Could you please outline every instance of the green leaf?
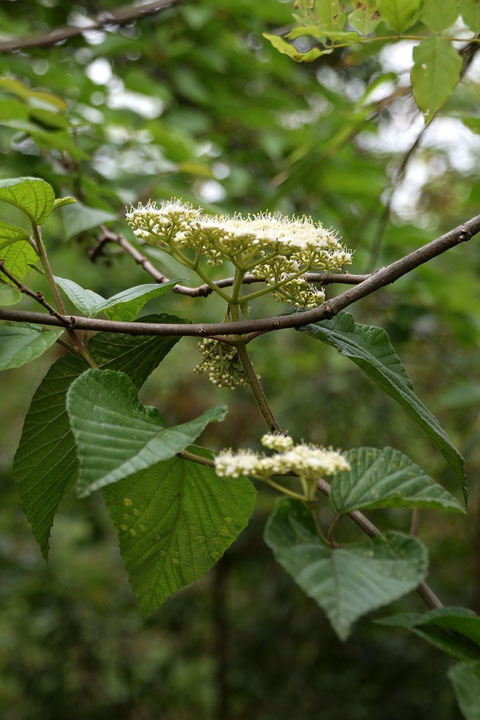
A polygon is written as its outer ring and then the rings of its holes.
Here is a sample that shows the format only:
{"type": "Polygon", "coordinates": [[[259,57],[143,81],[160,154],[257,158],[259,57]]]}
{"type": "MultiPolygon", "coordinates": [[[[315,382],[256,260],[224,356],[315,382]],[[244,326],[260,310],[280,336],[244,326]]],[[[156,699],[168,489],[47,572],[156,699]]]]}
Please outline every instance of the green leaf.
{"type": "Polygon", "coordinates": [[[119,293],[102,302],[95,310],[95,315],[103,311],[109,319],[120,321],[130,321],[135,318],[146,303],[170,291],[180,281],[176,280],[172,280],[164,283],[146,284],[133,287],[119,293]]]}
{"type": "MultiPolygon", "coordinates": [[[[78,469],[74,438],[71,432],[66,409],[66,395],[71,383],[87,369],[87,364],[80,357],[68,355],[55,362],[42,381],[34,396],[25,420],[19,447],[15,457],[14,470],[19,486],[23,509],[32,527],[33,534],[39,544],[44,556],[48,556],[50,532],[58,506],[70,481],[76,476],[78,469]]],[[[138,336],[108,333],[100,333],[89,341],[89,350],[100,367],[127,372],[138,389],[178,341],[180,337],[138,336]]],[[[142,321],[161,322],[182,322],[178,317],[162,315],[142,319],[142,321]]]]}
{"type": "Polygon", "coordinates": [[[342,514],[357,509],[373,509],[389,507],[407,507],[430,508],[462,513],[464,510],[461,503],[431,478],[405,455],[397,450],[388,447],[381,450],[373,448],[359,448],[348,451],[345,455],[351,467],[350,471],[337,473],[334,477],[330,497],[330,504],[334,512],[342,514]]]}
{"type": "Polygon", "coordinates": [[[472,116],[464,117],[461,120],[464,125],[474,133],[480,134],[480,117],[472,116]]]}
{"type": "Polygon", "coordinates": [[[380,18],[370,11],[361,9],[356,9],[349,16],[349,23],[365,37],[373,32],[380,21],[380,18]]]}
{"type": "Polygon", "coordinates": [[[423,430],[440,451],[454,472],[466,497],[464,458],[453,445],[435,418],[423,404],[413,391],[412,384],[398,356],[392,346],[385,330],[374,326],[357,324],[350,313],[342,312],[332,319],[307,326],[301,329],[312,337],[332,345],[343,355],[350,358],[380,387],[405,409],[423,430]]]}
{"type": "Polygon", "coordinates": [[[3,247],[0,251],[0,259],[4,261],[4,266],[16,279],[21,280],[28,274],[38,261],[38,256],[36,252],[27,240],[22,240],[3,247]]]}
{"type": "Polygon", "coordinates": [[[12,243],[26,240],[29,236],[29,232],[23,228],[11,224],[0,220],[0,248],[4,248],[12,243]]]}
{"type": "Polygon", "coordinates": [[[40,178],[30,177],[19,177],[21,178],[6,179],[0,180],[0,200],[13,205],[23,212],[29,218],[32,223],[39,225],[44,223],[52,211],[55,197],[53,189],[49,184],[40,178]]]}
{"type": "Polygon", "coordinates": [[[452,26],[458,18],[459,12],[458,4],[457,0],[447,0],[447,2],[438,2],[438,0],[423,0],[423,5],[420,18],[427,27],[434,32],[440,32],[452,26]]]}
{"type": "Polygon", "coordinates": [[[471,30],[477,33],[480,31],[480,0],[460,0],[460,12],[465,22],[471,30]]]}
{"type": "Polygon", "coordinates": [[[424,579],[427,569],[427,553],[422,544],[414,538],[392,531],[366,542],[331,548],[318,536],[311,511],[299,500],[281,499],[267,524],[265,539],[278,561],[304,591],[318,603],[326,613],[333,628],[341,639],[345,640],[350,633],[352,625],[357,618],[402,596],[415,588],[424,579]]]}
{"type": "Polygon", "coordinates": [[[350,31],[329,30],[319,26],[313,25],[295,27],[287,36],[290,40],[294,40],[299,37],[308,36],[312,37],[320,41],[324,41],[327,39],[340,41],[342,44],[350,41],[353,43],[359,42],[358,33],[350,31]]]}
{"type": "Polygon", "coordinates": [[[63,208],[61,212],[64,226],[65,237],[69,239],[83,232],[96,228],[105,223],[117,220],[116,215],[103,209],[88,207],[77,201],[75,204],[68,205],[63,208]]]}
{"type": "Polygon", "coordinates": [[[322,49],[315,47],[305,53],[302,53],[297,50],[295,46],[289,43],[279,36],[263,33],[263,35],[272,45],[276,49],[281,53],[288,56],[297,62],[311,62],[321,56],[333,52],[333,48],[328,48],[322,49]]]}
{"type": "Polygon", "coordinates": [[[56,198],[54,202],[54,210],[63,207],[67,205],[74,204],[78,202],[74,197],[70,196],[65,196],[67,197],[60,198],[56,198]]]}
{"type": "Polygon", "coordinates": [[[466,720],[480,720],[480,661],[467,663],[458,663],[449,670],[448,675],[453,685],[459,706],[466,720]]]}
{"type": "Polygon", "coordinates": [[[421,41],[413,50],[414,64],[411,71],[411,78],[413,94],[418,107],[424,114],[426,122],[430,122],[435,114],[444,104],[455,88],[460,78],[462,63],[460,55],[452,46],[448,40],[438,37],[431,37],[421,41]]]}
{"type": "Polygon", "coordinates": [[[9,92],[27,101],[32,105],[36,107],[45,105],[54,107],[61,111],[65,111],[67,108],[65,101],[61,98],[49,92],[34,90],[18,80],[8,77],[0,77],[0,87],[9,92]]]}
{"type": "Polygon", "coordinates": [[[92,290],[85,289],[72,280],[55,276],[55,281],[79,311],[85,315],[90,316],[96,314],[96,308],[100,305],[105,302],[105,298],[92,290]]]}
{"type": "Polygon", "coordinates": [[[89,370],[73,383],[67,394],[67,408],[73,433],[76,441],[80,468],[77,490],[78,497],[85,497],[92,492],[147,468],[159,462],[173,457],[192,443],[212,420],[222,421],[226,413],[225,407],[209,409],[194,420],[178,426],[165,427],[163,419],[155,408],[145,408],[138,400],[136,387],[127,375],[109,370],[89,370]]]}
{"type": "Polygon", "coordinates": [[[48,328],[43,326],[26,323],[2,323],[0,327],[0,370],[4,370],[19,367],[42,355],[64,332],[64,328],[48,328]]]}
{"type": "Polygon", "coordinates": [[[12,306],[18,303],[22,299],[22,294],[17,288],[0,281],[0,307],[12,306]]]}
{"type": "Polygon", "coordinates": [[[422,0],[377,0],[377,4],[382,20],[385,20],[398,34],[412,26],[418,19],[422,4],[422,0]]]}
{"type": "Polygon", "coordinates": [[[423,613],[406,613],[398,614],[378,620],[379,624],[391,626],[410,630],[423,639],[429,642],[444,652],[460,660],[475,660],[480,659],[480,618],[471,610],[453,607],[442,608],[423,613]]]}
{"type": "Polygon", "coordinates": [[[170,595],[182,587],[201,578],[221,556],[247,524],[255,503],[255,489],[247,478],[219,478],[212,468],[173,457],[105,488],[104,497],[114,524],[119,534],[120,548],[132,588],[138,598],[144,612],[152,612],[170,595]]]}

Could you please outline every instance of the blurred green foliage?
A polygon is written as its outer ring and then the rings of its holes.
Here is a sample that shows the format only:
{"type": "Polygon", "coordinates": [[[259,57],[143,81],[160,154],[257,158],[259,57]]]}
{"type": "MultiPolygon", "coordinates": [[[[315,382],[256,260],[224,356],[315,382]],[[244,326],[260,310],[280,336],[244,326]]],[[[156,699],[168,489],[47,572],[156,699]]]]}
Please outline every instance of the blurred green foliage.
{"type": "MultiPolygon", "coordinates": [[[[54,185],[57,195],[75,195],[86,205],[117,217],[107,225],[131,237],[121,218],[124,204],[141,199],[179,196],[213,210],[305,212],[338,229],[346,244],[355,250],[353,272],[364,272],[390,261],[477,213],[480,194],[479,145],[474,134],[459,123],[459,114],[475,117],[479,74],[476,61],[423,138],[403,179],[397,180],[399,163],[422,127],[412,98],[397,92],[406,81],[400,72],[391,73],[395,46],[378,55],[363,48],[347,58],[341,49],[310,64],[298,65],[276,51],[261,36],[290,25],[292,4],[275,0],[184,1],[130,25],[89,32],[59,45],[0,55],[0,149],[2,178],[36,174],[54,185]]],[[[292,717],[396,720],[432,716],[439,720],[459,717],[444,674],[448,661],[418,639],[361,622],[347,645],[338,643],[318,608],[285,575],[261,540],[262,525],[274,498],[267,492],[260,494],[258,512],[241,538],[206,578],[172,598],[150,618],[142,617],[125,580],[113,533],[99,499],[66,499],[53,531],[51,564],[45,566],[21,512],[10,466],[31,394],[57,352],[52,348],[49,357],[1,376],[0,436],[1,512],[0,714],[7,720],[114,717],[131,720],[206,718],[279,720],[292,717]]],[[[435,413],[467,460],[471,499],[468,519],[423,513],[420,533],[430,549],[432,583],[446,603],[480,608],[479,388],[478,241],[473,239],[354,308],[357,320],[385,327],[427,406],[435,413]]],[[[390,445],[403,451],[453,492],[457,490],[441,458],[405,415],[342,356],[296,332],[285,331],[254,341],[251,354],[282,425],[301,438],[342,448],[390,445]]],[[[190,372],[197,361],[194,339],[184,338],[144,387],[141,400],[157,406],[171,424],[192,419],[207,407],[229,401],[228,420],[205,431],[205,444],[255,446],[263,427],[247,391],[221,391],[190,372]]],[[[96,243],[91,229],[68,241],[69,207],[52,215],[44,230],[55,272],[107,296],[150,280],[132,260],[110,246],[92,263],[86,251],[96,243]]],[[[62,3],[52,0],[13,1],[0,6],[1,33],[18,36],[75,23],[117,4],[109,1],[62,3]]],[[[148,311],[172,312],[199,320],[220,320],[221,309],[214,298],[195,300],[174,296],[150,302],[148,311]]],[[[389,511],[390,525],[408,528],[407,511],[389,511]]],[[[43,277],[34,273],[27,279],[32,289],[45,289],[43,277]]],[[[179,270],[162,260],[158,265],[173,278],[179,270]]],[[[277,312],[267,299],[257,312],[277,312]]],[[[344,525],[344,537],[357,538],[357,530],[344,525]]],[[[21,223],[14,209],[1,216],[21,223]]],[[[420,608],[412,597],[400,607],[420,608]]]]}

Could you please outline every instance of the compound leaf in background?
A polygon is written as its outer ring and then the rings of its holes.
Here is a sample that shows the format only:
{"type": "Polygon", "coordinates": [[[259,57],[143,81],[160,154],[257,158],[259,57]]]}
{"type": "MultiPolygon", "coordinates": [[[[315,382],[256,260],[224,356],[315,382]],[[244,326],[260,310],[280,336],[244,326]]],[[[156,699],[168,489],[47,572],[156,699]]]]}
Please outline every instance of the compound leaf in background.
{"type": "Polygon", "coordinates": [[[20,177],[18,178],[6,179],[0,180],[0,200],[13,205],[23,212],[34,224],[41,225],[46,221],[53,208],[55,197],[53,189],[49,184],[40,178],[30,177],[20,177]]]}
{"type": "Polygon", "coordinates": [[[377,0],[377,4],[382,20],[385,20],[397,33],[401,33],[413,25],[417,20],[419,16],[422,4],[422,0],[377,0]]]}
{"type": "Polygon", "coordinates": [[[460,0],[460,12],[464,21],[473,32],[478,33],[480,30],[480,4],[479,0],[460,0]]]}
{"type": "MultiPolygon", "coordinates": [[[[132,587],[145,613],[152,612],[170,595],[182,587],[201,578],[221,556],[247,524],[254,508],[256,492],[248,478],[219,478],[211,467],[174,457],[151,467],[105,488],[103,492],[112,519],[119,535],[120,549],[132,587]]],[[[198,454],[203,451],[198,448],[192,448],[198,454]]]]}
{"type": "Polygon", "coordinates": [[[427,27],[434,32],[440,32],[452,26],[458,18],[459,14],[458,4],[456,0],[448,0],[441,2],[437,0],[424,0],[420,18],[427,27]]]}
{"type": "Polygon", "coordinates": [[[402,596],[415,588],[425,577],[427,570],[427,553],[423,545],[414,538],[394,532],[389,532],[366,542],[331,548],[318,535],[311,511],[302,501],[282,499],[269,519],[265,533],[265,539],[278,561],[304,591],[317,602],[327,615],[332,626],[340,639],[345,640],[350,633],[352,624],[361,616],[402,596]]]}
{"type": "Polygon", "coordinates": [[[341,514],[357,509],[372,509],[390,507],[411,507],[439,509],[460,513],[465,512],[459,501],[431,478],[417,465],[401,452],[392,448],[386,447],[381,450],[374,448],[357,448],[344,453],[352,469],[338,473],[334,476],[331,487],[330,504],[335,512],[341,514]]]}
{"type": "Polygon", "coordinates": [[[459,54],[453,47],[449,41],[440,37],[432,37],[422,40],[413,50],[414,64],[411,71],[411,78],[413,94],[418,107],[424,113],[426,124],[430,122],[435,114],[444,104],[455,88],[460,78],[462,66],[462,60],[459,54]]]}

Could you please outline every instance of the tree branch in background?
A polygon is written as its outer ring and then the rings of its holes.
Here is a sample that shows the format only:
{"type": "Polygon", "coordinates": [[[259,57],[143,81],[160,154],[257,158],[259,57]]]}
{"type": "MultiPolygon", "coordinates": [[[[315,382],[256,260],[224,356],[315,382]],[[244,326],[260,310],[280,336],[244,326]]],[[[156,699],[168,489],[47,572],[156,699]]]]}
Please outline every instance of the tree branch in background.
{"type": "Polygon", "coordinates": [[[29,35],[25,37],[6,40],[0,42],[0,54],[33,47],[44,47],[68,40],[93,30],[101,30],[110,26],[121,26],[146,16],[152,15],[176,2],[178,0],[155,0],[155,1],[139,5],[125,7],[121,6],[111,10],[105,10],[98,14],[92,22],[82,27],[76,26],[65,26],[46,33],[29,35]]]}
{"type": "MultiPolygon", "coordinates": [[[[75,328],[93,331],[104,331],[140,335],[199,336],[252,334],[290,328],[296,328],[333,317],[339,312],[353,303],[392,283],[412,270],[458,245],[469,240],[480,231],[480,214],[427,244],[417,249],[400,259],[378,270],[362,282],[311,310],[273,317],[224,323],[184,324],[163,324],[135,322],[121,322],[73,316],[69,317],[75,328]]],[[[16,310],[0,309],[0,320],[24,321],[57,326],[62,324],[58,319],[41,313],[24,312],[16,310]]]]}

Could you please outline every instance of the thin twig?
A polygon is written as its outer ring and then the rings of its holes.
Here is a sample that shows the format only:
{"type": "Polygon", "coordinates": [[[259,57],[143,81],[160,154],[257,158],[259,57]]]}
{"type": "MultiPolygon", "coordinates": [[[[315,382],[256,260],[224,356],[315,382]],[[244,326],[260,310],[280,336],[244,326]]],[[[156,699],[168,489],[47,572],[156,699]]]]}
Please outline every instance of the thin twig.
{"type": "Polygon", "coordinates": [[[0,272],[4,274],[18,289],[21,293],[30,297],[43,306],[47,310],[49,314],[56,318],[66,327],[70,327],[69,319],[61,314],[45,300],[42,292],[35,292],[26,287],[5,268],[4,261],[0,259],[0,272]]]}
{"type": "Polygon", "coordinates": [[[273,432],[280,432],[281,430],[278,422],[275,417],[266,397],[265,393],[253,366],[244,343],[240,343],[237,347],[238,354],[243,366],[246,376],[255,398],[258,406],[269,428],[273,432]]]}
{"type": "Polygon", "coordinates": [[[413,510],[411,523],[410,534],[415,538],[418,534],[420,518],[420,509],[418,507],[413,510]]]}
{"type": "Polygon", "coordinates": [[[34,34],[29,36],[0,41],[0,54],[33,47],[44,47],[54,45],[84,34],[84,33],[95,30],[101,30],[107,27],[124,25],[146,16],[155,14],[159,11],[172,5],[177,0],[154,0],[156,1],[127,7],[121,6],[111,10],[103,10],[86,26],[64,26],[45,33],[34,34]]]}
{"type": "MultiPolygon", "coordinates": [[[[363,513],[358,511],[353,511],[346,514],[367,535],[372,538],[382,535],[380,531],[363,513]]],[[[426,606],[431,609],[439,608],[443,606],[440,600],[426,583],[422,582],[415,590],[426,606]]],[[[331,489],[329,483],[322,479],[318,481],[318,487],[321,493],[327,497],[329,497],[331,489]]]]}
{"type": "MultiPolygon", "coordinates": [[[[176,324],[109,321],[100,319],[74,316],[70,318],[76,328],[91,331],[103,331],[148,336],[158,335],[173,336],[191,336],[234,335],[263,333],[290,328],[299,328],[308,324],[331,318],[355,302],[394,282],[405,274],[456,246],[469,240],[480,231],[480,214],[427,244],[417,249],[400,259],[378,270],[361,283],[326,301],[316,308],[296,313],[253,320],[245,320],[226,323],[176,324]]],[[[0,319],[24,322],[24,321],[57,326],[61,324],[59,320],[46,314],[6,309],[0,309],[0,319]]]]}

